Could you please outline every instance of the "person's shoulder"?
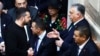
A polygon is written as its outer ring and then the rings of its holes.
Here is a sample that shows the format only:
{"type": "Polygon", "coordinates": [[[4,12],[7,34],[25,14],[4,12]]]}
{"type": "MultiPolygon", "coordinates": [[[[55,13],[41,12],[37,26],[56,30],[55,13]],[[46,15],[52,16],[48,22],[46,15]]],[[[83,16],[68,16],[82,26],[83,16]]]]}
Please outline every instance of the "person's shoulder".
{"type": "Polygon", "coordinates": [[[13,8],[9,9],[7,13],[13,12],[15,9],[16,8],[13,8]]]}
{"type": "Polygon", "coordinates": [[[30,10],[38,11],[38,9],[36,9],[36,8],[32,6],[31,6],[26,7],[30,10]]]}
{"type": "Polygon", "coordinates": [[[11,17],[7,14],[3,12],[2,12],[1,16],[4,18],[9,19],[10,18],[11,20],[11,17]]]}
{"type": "Polygon", "coordinates": [[[89,26],[89,23],[88,22],[85,18],[83,19],[75,25],[79,26],[89,26]]]}

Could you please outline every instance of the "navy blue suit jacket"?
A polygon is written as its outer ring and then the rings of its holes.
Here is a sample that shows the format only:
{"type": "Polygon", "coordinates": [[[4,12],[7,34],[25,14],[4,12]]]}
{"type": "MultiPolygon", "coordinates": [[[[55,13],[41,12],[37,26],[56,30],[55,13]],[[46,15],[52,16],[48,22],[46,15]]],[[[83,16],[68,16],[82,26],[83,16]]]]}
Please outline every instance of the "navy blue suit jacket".
{"type": "Polygon", "coordinates": [[[84,25],[90,28],[89,25],[89,23],[85,20],[87,19],[84,19],[82,20],[72,27],[70,31],[66,30],[65,31],[61,33],[61,37],[62,37],[64,41],[60,49],[60,53],[62,54],[63,52],[67,50],[71,43],[72,44],[74,41],[73,37],[75,28],[76,27],[84,26],[84,25]]]}
{"type": "MultiPolygon", "coordinates": [[[[79,56],[100,56],[99,50],[98,49],[96,45],[93,41],[93,40],[90,39],[83,48],[80,53],[79,56]]],[[[65,53],[64,52],[62,56],[77,56],[77,46],[76,45],[72,45],[65,53]]]]}
{"type": "MultiPolygon", "coordinates": [[[[12,18],[8,15],[2,12],[1,15],[1,26],[2,38],[6,37],[6,31],[9,25],[12,21],[12,18]]],[[[0,42],[4,40],[0,38],[0,42]]]]}
{"type": "MultiPolygon", "coordinates": [[[[49,39],[45,34],[45,36],[42,41],[39,47],[39,49],[36,56],[56,56],[57,52],[56,49],[55,40],[53,39],[49,39]]],[[[36,41],[36,39],[33,40],[36,41]]]]}

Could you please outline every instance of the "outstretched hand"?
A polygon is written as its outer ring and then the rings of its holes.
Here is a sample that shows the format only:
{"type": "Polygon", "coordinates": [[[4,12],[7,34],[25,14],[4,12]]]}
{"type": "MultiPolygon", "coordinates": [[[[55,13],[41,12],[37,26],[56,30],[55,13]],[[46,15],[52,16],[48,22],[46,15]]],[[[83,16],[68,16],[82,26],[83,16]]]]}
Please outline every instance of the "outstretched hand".
{"type": "Polygon", "coordinates": [[[59,32],[55,29],[52,30],[54,31],[49,32],[47,35],[48,38],[58,38],[60,36],[59,32]]]}

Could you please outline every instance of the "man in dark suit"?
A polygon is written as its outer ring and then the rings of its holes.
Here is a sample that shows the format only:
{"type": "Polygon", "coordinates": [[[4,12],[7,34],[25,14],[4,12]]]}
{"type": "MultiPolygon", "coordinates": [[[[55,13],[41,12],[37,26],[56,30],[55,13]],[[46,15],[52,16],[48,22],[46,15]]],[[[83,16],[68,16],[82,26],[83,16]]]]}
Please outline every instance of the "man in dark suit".
{"type": "Polygon", "coordinates": [[[16,17],[16,9],[23,7],[23,8],[27,8],[29,10],[31,17],[33,17],[34,20],[37,15],[38,11],[37,9],[33,7],[27,6],[27,0],[15,0],[15,7],[8,10],[7,14],[8,13],[13,19],[15,22],[16,17]]]}
{"type": "Polygon", "coordinates": [[[7,32],[5,33],[8,35],[4,38],[5,42],[6,50],[6,56],[32,56],[33,54],[32,48],[30,48],[28,41],[28,40],[24,27],[27,23],[28,24],[31,19],[30,14],[28,10],[24,8],[20,8],[16,10],[16,17],[17,15],[15,22],[14,22],[8,26],[7,32]]]}
{"type": "Polygon", "coordinates": [[[69,14],[70,20],[71,18],[72,23],[69,27],[69,28],[64,31],[60,33],[55,30],[49,33],[48,32],[48,37],[51,38],[57,38],[60,40],[56,40],[56,44],[59,48],[60,46],[60,54],[61,54],[67,50],[70,45],[71,44],[75,41],[73,41],[73,36],[75,28],[76,27],[84,26],[84,25],[88,27],[88,29],[89,27],[90,29],[89,24],[86,20],[84,16],[85,12],[85,7],[83,5],[79,4],[73,4],[70,10],[69,14]]]}
{"type": "Polygon", "coordinates": [[[75,27],[74,36],[74,40],[76,44],[72,45],[69,49],[70,50],[68,50],[61,56],[100,56],[99,50],[98,49],[96,45],[92,39],[91,40],[90,33],[90,29],[86,26],[81,26],[76,28],[75,27]]]}
{"type": "Polygon", "coordinates": [[[45,26],[42,19],[38,18],[36,20],[32,21],[32,25],[31,29],[35,37],[36,36],[35,38],[34,36],[35,40],[34,38],[35,44],[33,48],[35,49],[33,49],[34,51],[34,56],[56,56],[57,52],[56,54],[56,46],[54,42],[56,42],[52,39],[47,38],[46,33],[47,35],[47,32],[45,28],[45,26]],[[37,40],[36,41],[36,39],[37,39],[37,40]]]}
{"type": "Polygon", "coordinates": [[[0,0],[0,54],[1,52],[0,56],[4,56],[5,54],[5,50],[4,37],[6,37],[6,32],[7,28],[12,21],[12,18],[6,14],[2,12],[3,6],[3,4],[0,0]]]}

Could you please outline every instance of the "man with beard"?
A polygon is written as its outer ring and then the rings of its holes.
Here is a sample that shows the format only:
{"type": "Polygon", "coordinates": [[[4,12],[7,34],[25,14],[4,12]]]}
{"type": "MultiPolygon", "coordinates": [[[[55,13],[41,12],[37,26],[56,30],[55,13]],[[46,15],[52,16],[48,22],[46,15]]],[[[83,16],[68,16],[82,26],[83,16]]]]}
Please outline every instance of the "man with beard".
{"type": "Polygon", "coordinates": [[[15,19],[14,23],[11,24],[8,28],[7,32],[7,36],[5,39],[4,37],[6,49],[6,55],[9,56],[32,56],[33,54],[32,48],[28,48],[30,47],[28,41],[26,40],[28,40],[24,27],[27,23],[28,24],[31,19],[30,14],[28,10],[24,8],[20,8],[16,10],[16,21],[15,19]]]}
{"type": "Polygon", "coordinates": [[[25,8],[29,10],[31,17],[33,17],[34,20],[36,16],[38,11],[37,10],[37,9],[33,7],[27,6],[27,0],[15,0],[15,7],[8,10],[7,14],[8,13],[13,19],[15,22],[16,17],[16,10],[19,8],[25,8]]]}

